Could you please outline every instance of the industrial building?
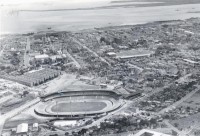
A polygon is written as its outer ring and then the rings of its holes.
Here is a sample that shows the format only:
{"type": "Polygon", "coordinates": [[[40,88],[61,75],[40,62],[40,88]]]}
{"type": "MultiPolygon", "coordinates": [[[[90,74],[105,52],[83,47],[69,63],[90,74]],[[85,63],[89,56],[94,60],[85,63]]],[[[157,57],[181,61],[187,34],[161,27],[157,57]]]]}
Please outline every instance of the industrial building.
{"type": "Polygon", "coordinates": [[[0,75],[0,79],[1,78],[17,82],[24,85],[29,86],[36,86],[48,81],[49,80],[50,80],[57,77],[61,74],[61,71],[56,70],[47,68],[43,69],[41,69],[36,71],[30,72],[28,72],[24,74],[19,76],[5,75],[0,75]]]}

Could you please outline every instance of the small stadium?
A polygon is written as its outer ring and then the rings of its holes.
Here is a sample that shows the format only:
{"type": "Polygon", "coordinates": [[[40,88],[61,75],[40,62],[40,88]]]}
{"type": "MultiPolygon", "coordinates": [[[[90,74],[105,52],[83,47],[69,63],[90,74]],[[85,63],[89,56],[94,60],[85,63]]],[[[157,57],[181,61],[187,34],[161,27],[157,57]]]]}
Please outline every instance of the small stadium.
{"type": "Polygon", "coordinates": [[[65,91],[53,93],[46,95],[41,97],[42,101],[39,104],[34,110],[36,114],[41,116],[48,117],[63,117],[73,119],[78,119],[86,117],[95,116],[105,114],[113,111],[121,107],[123,102],[123,99],[121,99],[120,95],[119,95],[112,91],[102,90],[86,90],[82,91],[65,91]]]}

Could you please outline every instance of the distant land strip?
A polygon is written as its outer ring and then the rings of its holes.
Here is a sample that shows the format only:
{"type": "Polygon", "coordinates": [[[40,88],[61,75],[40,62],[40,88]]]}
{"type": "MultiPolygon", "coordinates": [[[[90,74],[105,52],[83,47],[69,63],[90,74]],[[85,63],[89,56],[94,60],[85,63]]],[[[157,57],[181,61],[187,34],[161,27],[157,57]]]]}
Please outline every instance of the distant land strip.
{"type": "Polygon", "coordinates": [[[190,12],[186,12],[189,13],[200,13],[200,11],[192,11],[190,12]]]}
{"type": "Polygon", "coordinates": [[[176,2],[161,2],[155,3],[155,1],[151,3],[137,4],[138,3],[132,4],[124,4],[116,5],[104,6],[98,7],[84,8],[80,8],[64,9],[55,9],[39,10],[20,10],[18,11],[27,12],[38,12],[53,11],[63,11],[78,10],[100,10],[105,9],[120,8],[120,7],[122,8],[126,8],[141,7],[149,7],[164,6],[182,5],[191,4],[200,4],[200,0],[195,0],[192,2],[187,2],[187,0],[186,1],[181,3],[180,2],[174,3],[176,2]]]}

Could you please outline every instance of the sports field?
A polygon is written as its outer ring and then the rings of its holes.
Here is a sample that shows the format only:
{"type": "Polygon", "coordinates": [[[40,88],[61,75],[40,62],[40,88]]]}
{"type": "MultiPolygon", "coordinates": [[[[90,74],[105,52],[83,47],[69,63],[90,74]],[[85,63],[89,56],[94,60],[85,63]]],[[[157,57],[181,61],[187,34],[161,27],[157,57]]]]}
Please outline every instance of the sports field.
{"type": "Polygon", "coordinates": [[[53,112],[79,112],[94,111],[99,111],[103,109],[107,106],[107,104],[103,102],[70,102],[72,103],[66,102],[61,102],[63,103],[59,103],[53,106],[51,109],[53,112]]]}
{"type": "Polygon", "coordinates": [[[57,93],[57,92],[49,94],[45,96],[40,97],[43,101],[39,103],[35,109],[34,110],[36,114],[41,116],[56,117],[69,117],[73,118],[74,117],[78,118],[82,118],[82,116],[94,116],[110,112],[118,108],[122,105],[122,99],[119,98],[119,95],[112,91],[104,90],[85,90],[81,91],[64,91],[61,93],[57,93]]]}

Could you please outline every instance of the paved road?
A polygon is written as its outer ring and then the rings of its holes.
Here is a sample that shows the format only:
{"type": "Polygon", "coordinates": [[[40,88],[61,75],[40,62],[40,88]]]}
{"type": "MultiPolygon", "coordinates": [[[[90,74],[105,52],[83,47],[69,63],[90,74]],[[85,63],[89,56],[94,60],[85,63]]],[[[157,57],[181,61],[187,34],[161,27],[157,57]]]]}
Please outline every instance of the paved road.
{"type": "Polygon", "coordinates": [[[80,43],[77,39],[73,38],[71,39],[79,45],[86,49],[90,52],[95,56],[99,58],[100,58],[100,60],[106,63],[110,66],[111,66],[111,64],[103,58],[100,56],[95,52],[86,46],[82,43],[80,43]]]}
{"type": "Polygon", "coordinates": [[[181,104],[181,103],[185,101],[191,97],[198,91],[200,90],[200,86],[198,84],[197,88],[189,93],[184,97],[178,101],[174,103],[166,108],[162,109],[159,113],[158,111],[158,114],[162,114],[166,112],[164,111],[168,111],[174,107],[176,107],[181,104]]]}
{"type": "Polygon", "coordinates": [[[0,136],[2,133],[3,127],[5,122],[9,119],[19,114],[26,109],[33,105],[34,105],[40,101],[40,98],[37,98],[25,104],[20,107],[13,110],[5,114],[0,116],[0,136]]]}
{"type": "Polygon", "coordinates": [[[128,65],[137,69],[141,72],[145,69],[141,68],[136,65],[129,63],[128,64],[128,65]]]}
{"type": "Polygon", "coordinates": [[[65,50],[64,53],[66,53],[68,57],[72,60],[73,60],[73,61],[78,68],[81,68],[81,66],[76,60],[69,52],[65,50]]]}
{"type": "Polygon", "coordinates": [[[193,126],[192,126],[190,130],[185,132],[187,135],[188,136],[190,136],[190,133],[192,133],[192,131],[196,129],[197,131],[198,129],[199,131],[200,127],[198,123],[196,124],[193,126]]]}

